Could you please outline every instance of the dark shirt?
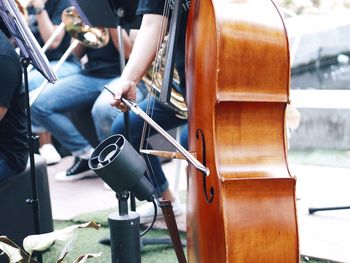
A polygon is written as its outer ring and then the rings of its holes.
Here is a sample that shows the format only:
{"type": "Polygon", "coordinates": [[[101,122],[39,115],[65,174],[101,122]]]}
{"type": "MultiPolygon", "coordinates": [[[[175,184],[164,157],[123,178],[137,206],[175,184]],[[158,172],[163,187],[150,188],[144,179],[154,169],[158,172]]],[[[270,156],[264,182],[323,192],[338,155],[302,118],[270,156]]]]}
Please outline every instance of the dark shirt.
{"type": "MultiPolygon", "coordinates": [[[[120,75],[119,53],[111,41],[105,47],[96,49],[88,47],[86,50],[88,61],[84,66],[83,73],[92,76],[104,78],[112,77],[116,77],[120,75]]],[[[58,25],[60,24],[63,11],[72,4],[68,0],[48,0],[45,5],[45,8],[53,24],[58,25]]],[[[49,60],[59,60],[68,48],[70,44],[71,37],[66,33],[60,45],[57,49],[47,51],[46,54],[49,60]]],[[[31,14],[29,21],[30,28],[36,38],[41,46],[45,45],[40,35],[33,8],[29,8],[27,13],[31,14]]],[[[70,56],[70,60],[74,60],[74,56],[70,56]]]]}
{"type": "MultiPolygon", "coordinates": [[[[61,25],[61,20],[62,14],[65,9],[71,6],[69,0],[48,0],[45,4],[45,8],[51,20],[54,25],[61,25]]],[[[65,35],[60,45],[55,49],[48,49],[45,53],[49,61],[54,60],[59,60],[68,48],[70,44],[71,38],[67,32],[65,35]]],[[[41,47],[45,44],[40,34],[33,6],[28,8],[29,22],[29,26],[33,34],[37,40],[41,47]]],[[[74,59],[71,55],[69,59],[74,59]]]]}
{"type": "MultiPolygon", "coordinates": [[[[186,96],[185,68],[185,46],[186,30],[188,14],[190,6],[191,0],[183,0],[182,4],[181,13],[181,22],[179,30],[178,40],[176,50],[175,65],[180,77],[180,84],[183,95],[186,96]]],[[[137,10],[137,15],[152,14],[157,14],[162,15],[164,8],[165,0],[140,0],[137,10]]]]}
{"type": "Polygon", "coordinates": [[[25,94],[22,82],[22,71],[19,59],[12,46],[4,34],[0,30],[0,84],[0,105],[8,109],[4,117],[0,122],[0,152],[7,162],[10,167],[15,171],[19,172],[25,169],[27,162],[28,155],[27,132],[25,108],[25,94]]]}
{"type": "Polygon", "coordinates": [[[11,35],[4,22],[1,16],[0,17],[0,29],[9,39],[11,36],[11,35]]]}
{"type": "Polygon", "coordinates": [[[120,67],[120,63],[119,52],[115,47],[112,40],[110,39],[109,43],[104,47],[96,49],[92,48],[87,48],[86,53],[88,61],[84,66],[84,73],[92,76],[104,78],[120,76],[121,71],[120,67]]]}

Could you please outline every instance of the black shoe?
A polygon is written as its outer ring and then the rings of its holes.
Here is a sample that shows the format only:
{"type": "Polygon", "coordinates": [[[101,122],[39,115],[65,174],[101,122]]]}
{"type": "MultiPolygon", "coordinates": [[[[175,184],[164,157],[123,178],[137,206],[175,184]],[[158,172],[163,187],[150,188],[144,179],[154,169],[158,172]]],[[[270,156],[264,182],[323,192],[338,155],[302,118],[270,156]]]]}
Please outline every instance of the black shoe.
{"type": "Polygon", "coordinates": [[[88,165],[88,160],[79,158],[80,157],[75,157],[75,159],[74,163],[67,171],[63,171],[56,174],[55,176],[55,180],[60,181],[72,181],[81,179],[87,177],[94,177],[96,176],[95,172],[90,169],[88,165]]]}

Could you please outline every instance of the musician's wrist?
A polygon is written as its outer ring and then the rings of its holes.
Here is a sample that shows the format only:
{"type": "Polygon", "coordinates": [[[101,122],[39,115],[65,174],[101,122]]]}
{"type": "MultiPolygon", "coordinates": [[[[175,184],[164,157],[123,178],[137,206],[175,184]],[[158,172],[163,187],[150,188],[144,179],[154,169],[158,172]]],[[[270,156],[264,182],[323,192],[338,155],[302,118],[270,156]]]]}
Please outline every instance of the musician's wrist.
{"type": "Polygon", "coordinates": [[[133,88],[136,87],[136,82],[134,81],[129,81],[129,86],[133,88]]]}
{"type": "Polygon", "coordinates": [[[136,86],[136,82],[125,78],[121,78],[120,80],[120,84],[121,82],[124,90],[129,90],[131,88],[136,86]]]}

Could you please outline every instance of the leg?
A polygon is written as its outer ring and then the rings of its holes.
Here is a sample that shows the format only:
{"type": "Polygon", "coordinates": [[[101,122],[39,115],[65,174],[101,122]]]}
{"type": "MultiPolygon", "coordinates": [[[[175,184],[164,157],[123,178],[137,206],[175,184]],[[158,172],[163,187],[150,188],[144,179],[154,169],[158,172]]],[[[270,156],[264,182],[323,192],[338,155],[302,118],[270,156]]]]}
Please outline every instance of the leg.
{"type": "Polygon", "coordinates": [[[91,105],[98,96],[103,88],[103,86],[111,79],[97,78],[81,74],[77,74],[65,78],[59,81],[55,85],[44,90],[32,106],[32,116],[34,120],[53,134],[57,138],[59,142],[76,156],[83,154],[88,149],[92,148],[88,142],[80,133],[69,118],[64,114],[84,106],[91,105]]]}
{"type": "Polygon", "coordinates": [[[188,124],[184,125],[181,129],[180,136],[180,144],[186,149],[188,149],[188,124]]]}
{"type": "Polygon", "coordinates": [[[0,153],[0,182],[16,174],[16,171],[15,171],[11,168],[8,166],[6,161],[2,156],[0,153]]]}
{"type": "Polygon", "coordinates": [[[99,96],[96,100],[92,108],[91,113],[94,123],[96,131],[99,141],[102,141],[107,138],[111,135],[111,128],[113,120],[115,119],[120,112],[115,108],[110,105],[110,102],[112,98],[110,93],[106,90],[103,90],[99,96]]]}
{"type": "MultiPolygon", "coordinates": [[[[39,153],[45,158],[48,165],[58,163],[62,158],[53,145],[51,139],[51,134],[35,122],[35,120],[32,120],[32,129],[34,133],[38,134],[40,138],[40,142],[39,153]]],[[[74,62],[66,61],[62,65],[56,73],[58,80],[62,79],[68,76],[79,73],[81,69],[80,65],[74,62]]],[[[36,70],[29,71],[29,88],[31,91],[37,88],[44,82],[44,78],[41,73],[36,70]]],[[[58,61],[51,61],[49,65],[54,68],[58,61]]]]}
{"type": "MultiPolygon", "coordinates": [[[[77,74],[77,73],[81,72],[81,68],[80,64],[70,61],[65,61],[56,73],[57,79],[60,80],[71,75],[77,74]]],[[[29,90],[31,91],[39,87],[45,80],[45,79],[40,72],[34,69],[28,73],[29,90]]],[[[50,61],[50,65],[53,69],[58,62],[59,61],[50,61]]]]}
{"type": "Polygon", "coordinates": [[[104,85],[111,79],[97,78],[81,74],[77,74],[65,78],[61,80],[55,85],[49,88],[45,89],[32,106],[32,118],[43,127],[52,133],[55,138],[76,157],[73,166],[66,171],[58,173],[55,178],[60,181],[75,180],[94,175],[88,166],[88,159],[93,149],[89,142],[81,134],[70,119],[65,113],[76,110],[81,107],[91,105],[100,93],[104,85]]]}
{"type": "MultiPolygon", "coordinates": [[[[80,65],[74,62],[66,61],[56,73],[58,80],[60,80],[66,77],[77,74],[82,71],[80,65]]],[[[33,70],[29,72],[28,79],[29,83],[29,91],[35,90],[36,89],[43,83],[45,79],[44,78],[40,72],[34,69],[33,70]]],[[[35,122],[35,119],[32,120],[33,132],[38,133],[39,133],[46,131],[35,122]]],[[[50,61],[50,66],[53,67],[57,64],[58,61],[50,61]]],[[[53,86],[52,84],[48,84],[47,89],[49,89],[53,86]]],[[[57,85],[58,81],[57,83],[54,85],[57,85]]]]}

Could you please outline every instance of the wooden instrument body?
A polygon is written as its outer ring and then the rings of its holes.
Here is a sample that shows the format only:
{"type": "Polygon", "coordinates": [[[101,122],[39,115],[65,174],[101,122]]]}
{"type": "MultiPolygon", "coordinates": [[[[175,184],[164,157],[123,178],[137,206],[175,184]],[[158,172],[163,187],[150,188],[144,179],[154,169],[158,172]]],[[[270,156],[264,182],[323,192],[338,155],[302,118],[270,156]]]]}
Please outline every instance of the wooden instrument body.
{"type": "Polygon", "coordinates": [[[269,0],[192,0],[187,32],[186,80],[188,89],[189,119],[189,150],[196,153],[199,160],[204,161],[211,173],[206,179],[206,192],[213,186],[214,192],[212,203],[208,203],[205,198],[201,173],[190,165],[188,173],[187,220],[188,258],[189,262],[299,262],[299,255],[295,195],[295,179],[290,176],[287,164],[285,133],[285,111],[289,98],[289,85],[290,71],[288,41],[282,20],[274,4],[269,0]]]}

